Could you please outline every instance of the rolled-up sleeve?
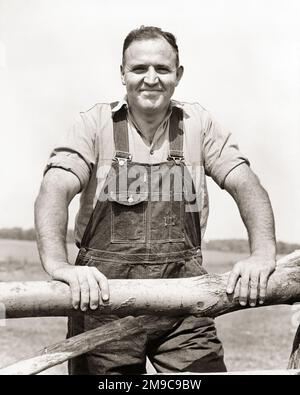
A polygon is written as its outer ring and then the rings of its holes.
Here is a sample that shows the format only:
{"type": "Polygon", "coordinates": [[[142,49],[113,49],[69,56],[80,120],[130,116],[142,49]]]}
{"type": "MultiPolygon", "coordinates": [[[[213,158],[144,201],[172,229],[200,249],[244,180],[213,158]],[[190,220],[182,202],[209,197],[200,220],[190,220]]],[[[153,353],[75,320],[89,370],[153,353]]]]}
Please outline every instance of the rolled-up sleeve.
{"type": "Polygon", "coordinates": [[[96,126],[92,119],[88,113],[80,113],[75,119],[68,131],[62,138],[58,145],[52,152],[45,168],[44,176],[50,168],[61,168],[74,174],[79,179],[82,191],[88,183],[95,161],[95,136],[96,126]]]}
{"type": "Polygon", "coordinates": [[[240,151],[231,133],[225,132],[217,122],[210,116],[209,117],[206,123],[204,133],[203,150],[205,170],[206,174],[212,177],[217,184],[223,189],[226,177],[236,167],[243,163],[250,165],[249,160],[240,151]]]}

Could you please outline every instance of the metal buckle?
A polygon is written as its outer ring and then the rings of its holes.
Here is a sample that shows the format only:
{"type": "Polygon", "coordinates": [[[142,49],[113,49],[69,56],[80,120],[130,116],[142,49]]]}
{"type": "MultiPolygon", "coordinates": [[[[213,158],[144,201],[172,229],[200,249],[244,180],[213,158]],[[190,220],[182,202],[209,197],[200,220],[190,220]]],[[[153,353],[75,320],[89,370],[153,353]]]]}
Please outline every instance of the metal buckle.
{"type": "Polygon", "coordinates": [[[179,163],[183,162],[184,158],[181,156],[173,156],[169,155],[168,158],[168,160],[172,159],[176,164],[181,164],[179,163]]]}
{"type": "Polygon", "coordinates": [[[132,160],[132,156],[130,153],[128,158],[124,158],[115,156],[114,159],[115,160],[118,162],[119,166],[122,166],[127,163],[127,162],[132,160]]]}

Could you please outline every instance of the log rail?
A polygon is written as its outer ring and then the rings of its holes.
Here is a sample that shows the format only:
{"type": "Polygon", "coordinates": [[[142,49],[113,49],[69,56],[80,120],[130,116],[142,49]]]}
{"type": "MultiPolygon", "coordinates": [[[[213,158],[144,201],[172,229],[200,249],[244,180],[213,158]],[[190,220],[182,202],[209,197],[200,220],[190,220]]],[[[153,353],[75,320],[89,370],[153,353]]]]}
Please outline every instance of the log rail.
{"type": "MultiPolygon", "coordinates": [[[[243,307],[239,304],[238,299],[226,293],[226,285],[229,272],[220,275],[210,274],[198,277],[174,279],[109,280],[110,294],[109,302],[101,303],[98,310],[92,314],[115,314],[121,317],[145,315],[163,315],[166,325],[174,317],[189,315],[215,317],[249,307],[243,307]]],[[[0,282],[0,303],[5,309],[5,318],[13,318],[47,316],[75,316],[79,314],[90,314],[76,310],[72,307],[70,291],[68,285],[55,281],[33,281],[31,282],[0,282]]],[[[109,328],[102,327],[97,329],[64,341],[56,345],[47,348],[47,354],[43,350],[32,358],[18,362],[6,368],[0,369],[0,374],[33,374],[65,361],[77,355],[84,353],[97,346],[112,341],[111,337],[104,337],[103,328],[117,338],[117,325],[109,328]],[[88,336],[89,342],[85,341],[88,336]]],[[[269,279],[266,299],[263,306],[256,305],[260,308],[267,305],[284,304],[292,304],[300,301],[300,249],[278,260],[276,269],[269,279]]],[[[115,322],[124,322],[128,329],[138,334],[142,328],[146,326],[150,333],[155,331],[155,323],[144,317],[126,317],[115,322]]],[[[287,374],[300,374],[294,369],[300,369],[300,329],[298,329],[294,342],[289,364],[287,374]]]]}

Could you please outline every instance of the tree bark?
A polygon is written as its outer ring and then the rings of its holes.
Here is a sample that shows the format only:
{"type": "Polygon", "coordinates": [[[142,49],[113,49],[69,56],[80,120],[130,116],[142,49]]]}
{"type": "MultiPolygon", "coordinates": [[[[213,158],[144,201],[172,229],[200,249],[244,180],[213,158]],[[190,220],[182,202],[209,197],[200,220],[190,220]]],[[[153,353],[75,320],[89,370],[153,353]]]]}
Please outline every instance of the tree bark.
{"type": "MultiPolygon", "coordinates": [[[[174,279],[153,279],[117,280],[109,280],[110,292],[110,300],[106,303],[101,303],[98,310],[99,314],[114,314],[119,316],[147,314],[177,316],[189,315],[214,317],[244,308],[239,303],[237,299],[226,293],[226,285],[229,272],[219,275],[213,274],[197,277],[174,279]]],[[[44,316],[75,316],[83,313],[72,308],[69,286],[61,282],[53,281],[35,281],[33,282],[6,282],[0,283],[0,304],[2,317],[10,318],[44,316]]],[[[276,269],[269,279],[266,299],[264,305],[285,304],[292,304],[300,301],[300,251],[296,251],[277,261],[276,269]]]]}

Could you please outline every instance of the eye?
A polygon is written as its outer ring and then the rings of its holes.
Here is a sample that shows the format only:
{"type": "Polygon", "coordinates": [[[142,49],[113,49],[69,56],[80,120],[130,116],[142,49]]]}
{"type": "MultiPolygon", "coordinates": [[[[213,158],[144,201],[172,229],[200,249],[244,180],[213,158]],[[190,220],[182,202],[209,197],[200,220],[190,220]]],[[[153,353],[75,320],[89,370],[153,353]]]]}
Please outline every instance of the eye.
{"type": "Polygon", "coordinates": [[[170,72],[169,68],[162,66],[160,66],[156,68],[156,72],[160,74],[166,74],[170,72]]]}
{"type": "Polygon", "coordinates": [[[137,67],[133,67],[131,71],[134,73],[139,74],[145,73],[147,71],[146,67],[140,66],[135,66],[137,67]]]}

